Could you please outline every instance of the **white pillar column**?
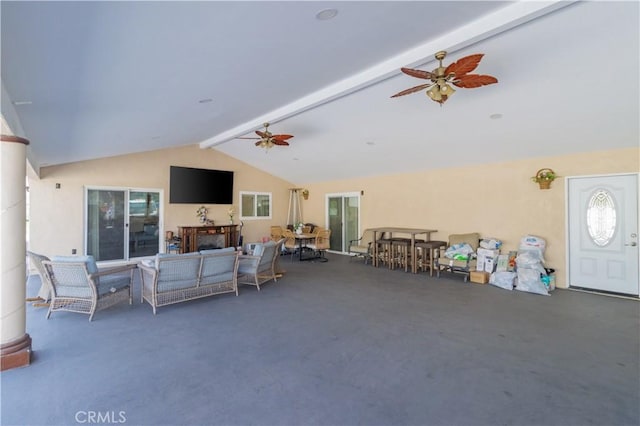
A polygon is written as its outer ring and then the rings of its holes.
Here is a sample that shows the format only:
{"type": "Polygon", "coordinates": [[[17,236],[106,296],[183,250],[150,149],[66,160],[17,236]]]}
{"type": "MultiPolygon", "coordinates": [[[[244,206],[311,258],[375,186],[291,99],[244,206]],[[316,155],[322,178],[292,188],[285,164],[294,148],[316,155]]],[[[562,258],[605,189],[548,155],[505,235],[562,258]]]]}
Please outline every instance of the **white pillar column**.
{"type": "Polygon", "coordinates": [[[26,147],[30,141],[16,136],[0,135],[0,242],[0,311],[0,349],[1,371],[30,364],[31,338],[26,332],[26,318],[25,303],[26,287],[25,283],[26,273],[26,199],[25,188],[26,166],[26,147]]]}

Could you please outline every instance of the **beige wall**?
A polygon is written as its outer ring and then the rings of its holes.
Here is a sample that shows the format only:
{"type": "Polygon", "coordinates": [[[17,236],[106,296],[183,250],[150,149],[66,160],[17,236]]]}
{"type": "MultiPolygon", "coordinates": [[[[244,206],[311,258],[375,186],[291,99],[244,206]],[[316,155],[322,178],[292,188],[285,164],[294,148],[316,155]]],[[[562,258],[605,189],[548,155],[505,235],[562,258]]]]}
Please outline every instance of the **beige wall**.
{"type": "Polygon", "coordinates": [[[558,287],[565,286],[565,177],[640,171],[640,149],[635,148],[500,163],[349,180],[327,182],[306,186],[310,191],[309,199],[303,202],[306,221],[325,225],[325,193],[364,191],[361,201],[361,227],[388,226],[421,227],[437,229],[437,233],[432,235],[433,240],[447,240],[450,233],[480,232],[482,236],[500,238],[504,243],[504,251],[517,248],[520,238],[528,233],[547,239],[546,265],[555,269],[558,287]],[[552,168],[562,177],[553,182],[550,190],[541,190],[529,179],[542,167],[552,168]]]}
{"type": "MultiPolygon", "coordinates": [[[[504,241],[504,250],[516,249],[520,238],[529,233],[547,239],[547,266],[557,269],[557,286],[565,286],[565,182],[563,177],[640,171],[640,149],[634,148],[464,167],[404,174],[319,183],[305,186],[310,190],[309,199],[302,202],[305,221],[325,225],[325,193],[363,191],[361,217],[362,227],[385,226],[428,227],[439,230],[432,239],[446,240],[450,233],[479,232],[486,237],[495,237],[504,241]],[[530,179],[539,168],[553,168],[562,177],[553,183],[551,190],[541,190],[530,179]]],[[[168,205],[169,164],[236,171],[234,202],[237,206],[237,193],[241,190],[274,192],[274,219],[270,221],[245,221],[245,241],[253,241],[269,234],[269,225],[286,223],[290,184],[213,150],[201,150],[195,146],[43,168],[40,180],[31,180],[31,249],[48,254],[70,254],[73,247],[81,252],[83,245],[83,185],[161,188],[165,191],[165,230],[176,230],[178,225],[197,225],[196,205],[168,205]],[[61,183],[61,189],[55,189],[55,183],[61,183]]],[[[226,223],[228,206],[209,206],[212,219],[226,223]]]]}
{"type": "MultiPolygon", "coordinates": [[[[84,244],[83,224],[84,186],[103,186],[156,189],[164,189],[164,230],[177,231],[177,226],[200,225],[195,210],[201,205],[187,204],[169,204],[169,165],[234,171],[234,200],[235,212],[239,211],[238,191],[271,192],[273,197],[273,220],[245,220],[243,231],[245,241],[253,241],[269,235],[269,226],[286,221],[290,183],[258,170],[242,162],[214,150],[203,150],[196,146],[169,149],[42,168],[39,179],[30,175],[30,249],[47,255],[62,254],[69,255],[74,248],[82,254],[84,244]],[[61,189],[55,189],[56,183],[60,183],[61,189]]],[[[227,213],[229,205],[207,205],[209,218],[220,224],[227,224],[229,220],[227,213]]],[[[238,224],[238,213],[234,218],[238,224]]]]}

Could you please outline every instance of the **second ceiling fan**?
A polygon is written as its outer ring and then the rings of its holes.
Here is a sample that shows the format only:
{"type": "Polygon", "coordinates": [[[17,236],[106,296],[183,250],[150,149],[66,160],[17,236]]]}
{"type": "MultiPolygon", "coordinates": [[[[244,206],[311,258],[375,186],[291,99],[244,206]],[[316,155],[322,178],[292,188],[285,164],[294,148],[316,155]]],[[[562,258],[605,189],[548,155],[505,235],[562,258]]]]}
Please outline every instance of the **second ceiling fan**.
{"type": "Polygon", "coordinates": [[[495,77],[488,75],[468,74],[477,67],[484,54],[476,54],[464,57],[446,67],[441,63],[448,53],[444,51],[436,52],[435,58],[439,61],[439,67],[431,72],[408,68],[401,68],[402,72],[413,77],[431,81],[428,83],[410,88],[395,94],[391,98],[402,96],[423,90],[428,89],[426,93],[432,100],[442,105],[455,91],[449,83],[462,88],[475,88],[499,82],[495,77]]]}
{"type": "Polygon", "coordinates": [[[269,149],[276,145],[281,146],[289,146],[287,140],[292,138],[294,135],[282,134],[273,134],[268,130],[269,124],[268,122],[263,124],[265,129],[262,131],[258,130],[254,132],[260,137],[239,137],[236,139],[250,139],[257,140],[255,145],[262,148],[269,149]]]}

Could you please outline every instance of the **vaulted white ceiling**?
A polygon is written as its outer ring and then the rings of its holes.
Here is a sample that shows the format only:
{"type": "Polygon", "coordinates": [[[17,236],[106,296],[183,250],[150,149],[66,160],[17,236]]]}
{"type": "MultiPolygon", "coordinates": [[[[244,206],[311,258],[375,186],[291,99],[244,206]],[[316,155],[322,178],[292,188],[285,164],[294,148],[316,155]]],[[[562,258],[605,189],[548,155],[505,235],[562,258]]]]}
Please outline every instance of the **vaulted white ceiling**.
{"type": "Polygon", "coordinates": [[[485,2],[481,1],[341,2],[18,2],[1,1],[2,114],[17,134],[30,139],[29,157],[35,167],[198,143],[202,149],[216,149],[296,184],[603,149],[639,146],[639,2],[485,2]],[[471,53],[486,54],[476,72],[496,76],[500,83],[476,89],[459,89],[442,108],[420,92],[391,100],[390,95],[424,82],[400,73],[402,65],[431,71],[437,65],[432,56],[439,50],[448,50],[445,65],[471,53]],[[267,120],[273,132],[294,134],[290,147],[275,147],[266,151],[236,136],[250,136],[267,120]],[[331,20],[316,19],[318,11],[334,8],[338,14],[331,20]]]}

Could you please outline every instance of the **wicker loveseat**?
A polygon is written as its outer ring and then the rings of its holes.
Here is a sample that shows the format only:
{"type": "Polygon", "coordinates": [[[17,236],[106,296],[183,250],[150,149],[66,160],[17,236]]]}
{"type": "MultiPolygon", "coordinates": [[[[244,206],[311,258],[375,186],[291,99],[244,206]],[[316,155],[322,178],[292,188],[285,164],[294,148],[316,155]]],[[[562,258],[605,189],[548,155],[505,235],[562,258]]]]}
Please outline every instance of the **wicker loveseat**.
{"type": "Polygon", "coordinates": [[[155,259],[141,263],[139,267],[142,278],[142,302],[146,301],[152,306],[154,315],[157,307],[218,294],[234,292],[238,295],[237,279],[238,263],[238,253],[232,248],[212,250],[182,254],[158,254],[155,259]]]}

